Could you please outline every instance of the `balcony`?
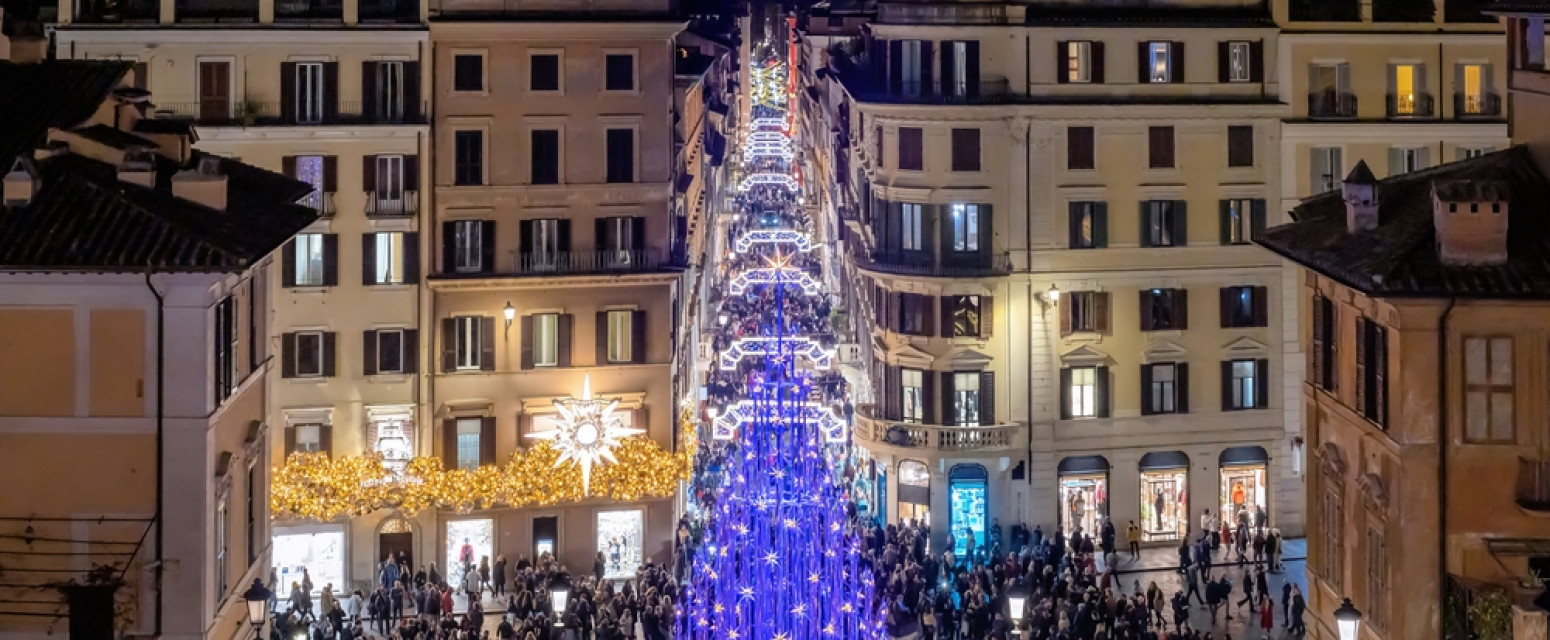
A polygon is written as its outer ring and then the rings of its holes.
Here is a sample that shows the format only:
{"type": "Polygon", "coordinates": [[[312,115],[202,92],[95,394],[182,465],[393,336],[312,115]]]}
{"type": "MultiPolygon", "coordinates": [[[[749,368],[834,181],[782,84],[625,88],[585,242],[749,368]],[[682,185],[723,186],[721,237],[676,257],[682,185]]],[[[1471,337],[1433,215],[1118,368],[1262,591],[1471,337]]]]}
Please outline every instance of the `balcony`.
{"type": "Polygon", "coordinates": [[[508,252],[509,258],[496,265],[496,269],[492,271],[442,273],[434,278],[451,280],[460,279],[549,277],[583,275],[621,275],[633,273],[649,273],[666,271],[678,268],[663,252],[648,250],[628,251],[565,251],[550,253],[508,252]]]}
{"type": "Polygon", "coordinates": [[[1428,1],[1404,0],[1372,0],[1372,22],[1403,22],[1426,23],[1434,22],[1435,16],[1435,5],[1428,1]]]}
{"type": "Polygon", "coordinates": [[[327,218],[332,218],[335,214],[336,210],[335,205],[335,192],[316,191],[299,201],[298,204],[311,207],[318,211],[320,217],[327,218]]]}
{"type": "Polygon", "coordinates": [[[1020,425],[1016,424],[985,425],[968,427],[929,425],[875,418],[870,415],[872,407],[860,407],[856,413],[853,433],[857,442],[874,447],[891,447],[927,453],[949,454],[958,453],[985,453],[1011,450],[1018,445],[1016,435],[1020,425]]]}
{"type": "Polygon", "coordinates": [[[1289,16],[1292,21],[1338,22],[1361,22],[1361,3],[1357,0],[1292,0],[1289,7],[1289,16]]]}
{"type": "Polygon", "coordinates": [[[1308,94],[1308,117],[1314,119],[1354,119],[1357,115],[1357,98],[1355,94],[1347,92],[1325,91],[1319,91],[1308,94]]]}
{"type": "Polygon", "coordinates": [[[365,213],[368,218],[396,218],[416,215],[418,211],[418,191],[404,191],[396,197],[391,194],[380,193],[368,190],[365,194],[365,213]]]}
{"type": "Polygon", "coordinates": [[[885,2],[878,4],[878,24],[905,24],[909,25],[930,24],[953,25],[984,24],[1005,24],[1007,20],[1005,4],[976,4],[958,3],[936,4],[885,2]]]}
{"type": "Polygon", "coordinates": [[[159,2],[155,0],[89,0],[77,4],[74,22],[96,24],[153,24],[159,22],[159,2]]]}
{"type": "Polygon", "coordinates": [[[1389,119],[1423,119],[1432,118],[1435,112],[1433,96],[1426,93],[1408,93],[1410,94],[1392,95],[1386,96],[1386,114],[1389,119]]]}
{"type": "Polygon", "coordinates": [[[1499,94],[1491,92],[1474,94],[1456,93],[1454,97],[1454,117],[1460,119],[1497,119],[1502,117],[1502,102],[1499,94]]]}
{"type": "Polygon", "coordinates": [[[980,278],[1005,276],[1011,273],[1011,261],[1008,253],[983,255],[977,254],[971,259],[945,256],[936,261],[929,253],[908,251],[874,251],[867,255],[856,255],[856,262],[860,268],[876,272],[907,276],[953,278],[980,278]]]}
{"type": "Polygon", "coordinates": [[[867,101],[891,104],[971,105],[1009,104],[1021,101],[1024,97],[1011,93],[1009,80],[1003,78],[982,78],[976,82],[944,83],[937,81],[930,84],[904,82],[898,91],[890,91],[883,95],[865,95],[867,101]]]}
{"type": "Polygon", "coordinates": [[[1483,9],[1488,7],[1494,0],[1445,0],[1444,9],[1444,20],[1449,23],[1487,23],[1494,24],[1498,21],[1496,16],[1483,13],[1483,9]]]}
{"type": "Polygon", "coordinates": [[[1543,513],[1550,513],[1550,461],[1521,458],[1516,489],[1516,499],[1519,506],[1524,510],[1543,513]]]}
{"type": "Polygon", "coordinates": [[[343,21],[343,8],[341,3],[336,0],[279,0],[274,3],[275,22],[292,23],[327,23],[343,21]]]}
{"type": "Polygon", "coordinates": [[[176,22],[187,24],[241,24],[256,23],[260,14],[257,0],[177,0],[176,10],[176,22]]]}
{"type": "Polygon", "coordinates": [[[414,110],[391,108],[363,101],[342,101],[338,103],[338,114],[323,114],[313,117],[292,113],[284,113],[280,102],[236,101],[217,99],[191,102],[155,102],[155,111],[158,117],[190,119],[199,125],[214,126],[326,126],[423,125],[427,123],[425,116],[426,104],[416,103],[414,110]]]}
{"type": "Polygon", "coordinates": [[[373,2],[369,0],[359,5],[359,22],[381,24],[388,23],[417,24],[420,20],[420,8],[418,2],[408,2],[400,0],[377,0],[373,2]]]}

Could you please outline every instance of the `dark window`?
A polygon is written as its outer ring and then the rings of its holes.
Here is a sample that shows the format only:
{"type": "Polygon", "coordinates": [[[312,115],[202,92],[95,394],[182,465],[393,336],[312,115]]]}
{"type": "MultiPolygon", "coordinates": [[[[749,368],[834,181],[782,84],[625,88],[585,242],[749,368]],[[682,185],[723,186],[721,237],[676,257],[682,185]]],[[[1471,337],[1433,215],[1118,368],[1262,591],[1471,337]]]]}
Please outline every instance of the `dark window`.
{"type": "Polygon", "coordinates": [[[1143,415],[1183,413],[1188,413],[1187,390],[1187,365],[1182,363],[1153,363],[1143,365],[1141,370],[1142,386],[1141,411],[1143,415]]]}
{"type": "Polygon", "coordinates": [[[954,128],[951,134],[952,147],[951,151],[952,171],[979,171],[981,164],[980,129],[960,129],[954,128]]]}
{"type": "Polygon", "coordinates": [[[455,131],[454,137],[455,147],[454,185],[483,185],[483,132],[476,130],[455,131]]]}
{"type": "Polygon", "coordinates": [[[930,333],[927,326],[928,313],[928,298],[922,294],[900,293],[898,297],[899,311],[899,333],[918,335],[930,333]]]}
{"type": "Polygon", "coordinates": [[[1187,289],[1147,289],[1140,292],[1140,321],[1142,331],[1175,330],[1183,330],[1187,328],[1187,289]]]}
{"type": "Polygon", "coordinates": [[[377,373],[401,373],[405,371],[404,364],[405,348],[405,330],[378,330],[373,332],[376,345],[375,364],[377,373]]]}
{"type": "Polygon", "coordinates": [[[560,91],[560,67],[559,54],[532,54],[530,58],[530,91],[560,91]]]}
{"type": "Polygon", "coordinates": [[[459,54],[453,56],[454,70],[454,91],[465,92],[476,92],[484,90],[484,56],[477,54],[459,54]]]}
{"type": "Polygon", "coordinates": [[[1066,336],[1075,333],[1107,333],[1110,329],[1110,292],[1078,291],[1064,294],[1059,301],[1060,309],[1060,334],[1066,336]]]}
{"type": "Polygon", "coordinates": [[[1388,404],[1387,365],[1387,329],[1370,318],[1359,318],[1356,329],[1357,378],[1357,409],[1367,419],[1380,425],[1386,425],[1388,404]]]}
{"type": "Polygon", "coordinates": [[[1334,301],[1321,295],[1314,295],[1312,306],[1312,347],[1310,351],[1313,384],[1321,388],[1332,392],[1337,388],[1338,355],[1338,339],[1336,319],[1336,311],[1334,301]]]}
{"type": "Polygon", "coordinates": [[[898,170],[923,170],[923,133],[921,128],[900,127],[898,131],[898,170]]]}
{"type": "Polygon", "coordinates": [[[1174,128],[1169,126],[1149,127],[1149,168],[1156,169],[1175,168],[1175,135],[1174,128]]]}
{"type": "Polygon", "coordinates": [[[634,62],[634,56],[630,54],[606,54],[605,59],[605,90],[612,91],[633,91],[635,87],[634,77],[635,73],[634,62]]]}
{"type": "Polygon", "coordinates": [[[606,134],[606,183],[629,183],[635,181],[634,163],[635,155],[634,129],[607,129],[606,134]]]}
{"type": "Polygon", "coordinates": [[[1186,216],[1184,201],[1153,200],[1143,201],[1141,214],[1142,218],[1142,247],[1170,247],[1186,245],[1186,216]]]}
{"type": "Polygon", "coordinates": [[[323,334],[319,332],[304,332],[295,334],[294,365],[294,372],[297,377],[312,377],[323,376],[324,346],[323,334]]]}
{"type": "Polygon", "coordinates": [[[1228,126],[1228,167],[1252,167],[1254,163],[1254,133],[1253,126],[1228,126]]]}
{"type": "Polygon", "coordinates": [[[215,306],[214,346],[214,374],[216,403],[220,404],[233,393],[240,379],[237,374],[236,355],[238,351],[236,315],[236,298],[228,295],[215,306]]]}
{"type": "Polygon", "coordinates": [[[1095,169],[1095,129],[1091,127],[1068,127],[1067,134],[1068,147],[1067,158],[1067,168],[1071,170],[1088,170],[1095,169]]]}
{"type": "Polygon", "coordinates": [[[1076,249],[1102,248],[1106,246],[1106,231],[1107,219],[1106,202],[1070,202],[1069,207],[1069,248],[1076,249]]]}
{"type": "Polygon", "coordinates": [[[560,179],[560,146],[558,130],[532,130],[531,135],[531,183],[537,185],[545,185],[558,184],[560,179]]]}
{"type": "Polygon", "coordinates": [[[1257,286],[1233,286],[1220,289],[1220,297],[1221,311],[1220,315],[1221,327],[1226,328],[1268,327],[1267,310],[1267,288],[1257,286]]]}
{"type": "Polygon", "coordinates": [[[1222,245],[1237,244],[1248,244],[1264,230],[1266,222],[1266,205],[1264,199],[1230,199],[1220,201],[1220,241],[1222,245]]]}

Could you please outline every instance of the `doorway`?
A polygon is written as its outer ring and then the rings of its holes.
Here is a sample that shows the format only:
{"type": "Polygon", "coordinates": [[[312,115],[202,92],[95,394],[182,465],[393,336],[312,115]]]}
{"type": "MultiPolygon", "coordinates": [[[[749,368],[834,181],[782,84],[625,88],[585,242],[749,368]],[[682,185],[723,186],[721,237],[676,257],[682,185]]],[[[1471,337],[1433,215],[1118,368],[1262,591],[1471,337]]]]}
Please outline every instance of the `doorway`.
{"type": "Polygon", "coordinates": [[[199,61],[198,91],[199,95],[199,118],[203,120],[211,120],[218,121],[232,117],[231,98],[231,63],[227,61],[199,61]]]}
{"type": "Polygon", "coordinates": [[[415,568],[413,545],[413,531],[409,522],[401,517],[393,517],[384,521],[378,529],[378,553],[375,559],[378,563],[391,556],[402,564],[406,565],[412,574],[415,568]]]}

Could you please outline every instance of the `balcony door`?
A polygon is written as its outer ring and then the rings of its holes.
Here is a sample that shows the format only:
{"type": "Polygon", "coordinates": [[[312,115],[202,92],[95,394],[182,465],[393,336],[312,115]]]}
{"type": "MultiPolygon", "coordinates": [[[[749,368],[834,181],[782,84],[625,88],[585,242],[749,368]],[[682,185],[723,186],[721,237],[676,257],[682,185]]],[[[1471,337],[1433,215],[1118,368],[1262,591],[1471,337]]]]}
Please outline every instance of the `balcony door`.
{"type": "Polygon", "coordinates": [[[390,123],[402,122],[404,115],[404,63],[396,61],[382,61],[376,63],[376,85],[375,90],[376,116],[379,122],[390,123]]]}
{"type": "Polygon", "coordinates": [[[562,245],[561,238],[561,219],[536,219],[529,222],[531,231],[528,236],[526,249],[528,262],[533,269],[544,270],[558,269],[561,258],[562,245]]]}
{"type": "Polygon", "coordinates": [[[390,212],[396,214],[406,211],[404,199],[406,192],[404,182],[404,155],[377,155],[375,159],[375,196],[378,213],[390,212]]]}
{"type": "Polygon", "coordinates": [[[231,117],[231,63],[227,61],[201,61],[198,63],[199,118],[205,120],[225,119],[231,117]]]}
{"type": "Polygon", "coordinates": [[[1310,67],[1310,91],[1315,97],[1315,115],[1338,115],[1342,112],[1341,97],[1349,92],[1349,68],[1347,64],[1315,64],[1310,67]]]}

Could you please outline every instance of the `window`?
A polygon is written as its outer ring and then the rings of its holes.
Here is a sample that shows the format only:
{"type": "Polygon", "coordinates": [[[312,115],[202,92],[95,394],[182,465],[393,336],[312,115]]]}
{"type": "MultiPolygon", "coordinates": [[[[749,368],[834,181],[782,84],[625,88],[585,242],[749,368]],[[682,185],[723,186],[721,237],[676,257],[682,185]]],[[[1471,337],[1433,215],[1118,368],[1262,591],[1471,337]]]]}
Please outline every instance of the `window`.
{"type": "Polygon", "coordinates": [[[1061,335],[1065,336],[1074,333],[1105,333],[1109,331],[1109,313],[1110,292],[1078,291],[1063,294],[1060,301],[1061,315],[1061,335]]]}
{"type": "MultiPolygon", "coordinates": [[[[381,374],[392,373],[404,373],[408,371],[405,365],[406,350],[406,331],[401,329],[371,331],[371,338],[375,343],[375,354],[368,354],[374,361],[375,369],[373,373],[381,374]]],[[[414,354],[408,354],[411,358],[414,354]]]]}
{"type": "Polygon", "coordinates": [[[898,131],[898,170],[923,171],[923,139],[922,128],[900,127],[898,131]]]}
{"type": "Polygon", "coordinates": [[[922,40],[905,40],[900,42],[899,50],[900,54],[895,63],[898,69],[900,85],[898,93],[903,96],[918,97],[924,93],[922,68],[930,69],[929,63],[925,58],[925,48],[922,40]]]}
{"type": "Polygon", "coordinates": [[[454,175],[454,185],[462,186],[483,184],[483,132],[478,130],[461,130],[454,133],[455,156],[454,175]]]}
{"type": "Polygon", "coordinates": [[[1166,169],[1175,167],[1175,136],[1174,128],[1170,126],[1155,126],[1148,129],[1149,147],[1149,168],[1156,169],[1166,169]]]}
{"type": "Polygon", "coordinates": [[[535,185],[549,185],[558,184],[560,180],[560,131],[551,129],[531,130],[531,155],[530,182],[535,185]]]}
{"type": "Polygon", "coordinates": [[[1337,330],[1335,305],[1334,301],[1324,296],[1315,294],[1312,303],[1312,346],[1310,350],[1312,379],[1316,386],[1328,391],[1334,391],[1337,387],[1336,375],[1338,370],[1337,347],[1339,338],[1337,330]]]}
{"type": "Polygon", "coordinates": [[[1459,64],[1456,68],[1456,90],[1458,94],[1455,109],[1458,115],[1494,115],[1499,111],[1499,107],[1495,102],[1495,97],[1490,90],[1492,76],[1490,64],[1459,64]]]}
{"type": "Polygon", "coordinates": [[[1396,116],[1430,115],[1430,105],[1426,103],[1426,95],[1425,66],[1416,64],[1389,64],[1389,114],[1396,116]]]}
{"type": "Polygon", "coordinates": [[[981,297],[976,295],[959,295],[947,297],[949,316],[952,328],[952,337],[977,337],[981,335],[981,297]]]}
{"type": "Polygon", "coordinates": [[[1340,189],[1343,178],[1342,148],[1337,147],[1315,147],[1310,150],[1311,155],[1310,164],[1312,171],[1309,196],[1340,189]]]}
{"type": "Polygon", "coordinates": [[[1090,170],[1095,169],[1095,129],[1091,127],[1068,127],[1067,132],[1068,149],[1067,154],[1067,170],[1090,170]]]}
{"type": "Polygon", "coordinates": [[[1266,223],[1265,201],[1261,199],[1232,199],[1220,201],[1221,229],[1220,240],[1223,245],[1249,244],[1255,236],[1263,232],[1266,223]]]}
{"type": "Polygon", "coordinates": [[[1224,361],[1224,411],[1266,408],[1266,394],[1268,381],[1265,376],[1267,367],[1267,360],[1244,359],[1224,361]]]}
{"type": "Polygon", "coordinates": [[[1142,202],[1142,247],[1172,247],[1185,245],[1185,222],[1184,201],[1153,200],[1142,202]]]}
{"type": "Polygon", "coordinates": [[[1106,202],[1070,202],[1069,207],[1069,248],[1080,249],[1102,248],[1106,246],[1106,202]]]}
{"type": "Polygon", "coordinates": [[[293,241],[295,261],[295,276],[291,283],[295,286],[325,286],[326,244],[324,234],[314,233],[300,233],[295,236],[293,241]]]}
{"type": "Polygon", "coordinates": [[[901,221],[901,249],[911,251],[918,251],[926,249],[922,241],[922,233],[924,213],[924,205],[917,203],[900,203],[901,221]]]}
{"type": "Polygon", "coordinates": [[[1066,81],[1072,83],[1087,83],[1093,81],[1093,43],[1084,41],[1065,42],[1066,69],[1064,71],[1066,81]]]}
{"type": "Polygon", "coordinates": [[[376,155],[367,160],[372,164],[372,190],[376,200],[375,205],[379,213],[394,213],[399,214],[408,213],[403,203],[407,189],[405,182],[406,172],[406,157],[402,155],[376,155]]]}
{"type": "Polygon", "coordinates": [[[214,308],[213,349],[214,389],[217,406],[231,396],[240,380],[237,368],[238,338],[236,315],[236,299],[232,296],[226,296],[214,308]]]}
{"type": "Polygon", "coordinates": [[[1068,397],[1070,418],[1090,418],[1097,417],[1097,367],[1074,367],[1069,370],[1070,382],[1066,390],[1068,397]]]}
{"type": "Polygon", "coordinates": [[[296,63],[295,68],[295,112],[297,123],[314,124],[322,122],[324,111],[324,63],[296,63]]]}
{"type": "Polygon", "coordinates": [[[1493,151],[1492,147],[1457,147],[1457,159],[1462,160],[1480,157],[1493,151]]]}
{"type": "Polygon", "coordinates": [[[402,284],[406,281],[405,266],[405,251],[414,249],[405,245],[406,234],[401,232],[386,232],[382,233],[368,234],[366,242],[370,245],[371,262],[368,267],[370,276],[366,283],[375,285],[394,284],[402,284]]]}
{"type": "Polygon", "coordinates": [[[1387,583],[1387,552],[1381,520],[1376,525],[1368,528],[1366,544],[1367,566],[1366,584],[1367,592],[1366,608],[1367,622],[1377,629],[1384,629],[1386,625],[1387,583]]]}
{"type": "Polygon", "coordinates": [[[1387,370],[1388,364],[1386,327],[1366,317],[1362,317],[1357,320],[1356,333],[1356,353],[1357,411],[1369,420],[1379,425],[1386,425],[1388,402],[1387,370]]]}
{"type": "Polygon", "coordinates": [[[911,423],[922,423],[925,419],[924,396],[924,372],[912,369],[901,369],[902,420],[911,423]]]}
{"type": "Polygon", "coordinates": [[[968,204],[956,203],[949,206],[949,223],[951,227],[952,241],[952,250],[956,252],[976,252],[980,250],[980,228],[979,224],[980,206],[976,204],[968,204]]]}
{"type": "Polygon", "coordinates": [[[529,61],[530,71],[530,91],[559,91],[561,87],[560,58],[559,54],[532,54],[529,61]]]}
{"type": "Polygon", "coordinates": [[[383,466],[395,475],[401,477],[414,455],[414,444],[411,438],[413,432],[408,414],[400,416],[382,416],[374,419],[369,428],[369,433],[374,432],[374,439],[368,442],[369,450],[382,456],[383,466]]]}
{"type": "Polygon", "coordinates": [[[453,270],[457,273],[478,273],[494,265],[485,265],[483,259],[485,241],[484,234],[485,221],[477,220],[452,220],[453,236],[453,255],[452,260],[453,270]]]}
{"type": "Polygon", "coordinates": [[[322,425],[316,424],[302,424],[292,427],[295,444],[291,451],[309,453],[323,451],[322,434],[324,429],[322,425]]]}
{"type": "Polygon", "coordinates": [[[633,54],[606,54],[605,59],[605,91],[635,91],[635,63],[633,54]]]}
{"type": "Polygon", "coordinates": [[[635,181],[634,163],[635,157],[635,130],[611,128],[606,131],[606,182],[611,183],[630,183],[635,181]]]}
{"type": "Polygon", "coordinates": [[[1251,82],[1251,46],[1249,42],[1235,41],[1226,43],[1227,57],[1227,82],[1251,82]]]}
{"type": "MultiPolygon", "coordinates": [[[[259,478],[259,466],[251,460],[247,466],[245,489],[245,534],[247,554],[247,564],[251,566],[256,561],[258,553],[257,508],[258,503],[257,497],[259,478]]],[[[267,459],[268,451],[260,447],[260,459],[267,459]]]]}
{"type": "Polygon", "coordinates": [[[1320,555],[1321,575],[1337,591],[1341,588],[1343,581],[1343,565],[1344,559],[1343,536],[1344,527],[1338,525],[1345,522],[1343,507],[1343,497],[1339,478],[1326,478],[1330,485],[1323,494],[1321,505],[1321,521],[1327,525],[1317,528],[1323,532],[1323,549],[1320,555]]]}
{"type": "Polygon", "coordinates": [[[455,331],[454,340],[454,369],[459,370],[478,370],[483,369],[484,334],[483,327],[484,318],[476,316],[459,316],[452,319],[455,331]]]}
{"type": "Polygon", "coordinates": [[[538,367],[554,367],[559,366],[559,314],[553,313],[532,315],[533,332],[532,337],[533,366],[538,367]]]}
{"type": "Polygon", "coordinates": [[[1514,401],[1513,338],[1503,336],[1469,336],[1464,338],[1465,426],[1465,440],[1472,443],[1515,443],[1514,401]]]}
{"type": "Polygon", "coordinates": [[[630,310],[611,310],[606,312],[607,326],[607,362],[612,363],[628,363],[633,361],[632,343],[633,331],[632,323],[634,312],[630,310]]]}
{"type": "Polygon", "coordinates": [[[899,306],[898,316],[899,320],[897,331],[901,333],[915,335],[927,335],[931,332],[928,324],[930,315],[927,305],[928,298],[922,294],[908,293],[896,293],[899,306]]]}
{"type": "Polygon", "coordinates": [[[1267,288],[1259,286],[1233,286],[1220,288],[1221,318],[1221,328],[1231,328],[1268,327],[1267,310],[1267,288]]]}
{"type": "Polygon", "coordinates": [[[1228,167],[1254,167],[1254,130],[1253,126],[1228,126],[1228,167]]]}
{"type": "Polygon", "coordinates": [[[629,265],[635,256],[633,252],[643,250],[644,242],[643,234],[645,219],[641,217],[617,216],[597,219],[598,250],[604,253],[603,258],[606,264],[617,266],[629,265]]]}
{"type": "Polygon", "coordinates": [[[1186,401],[1180,396],[1187,391],[1187,382],[1183,379],[1188,365],[1171,363],[1155,363],[1142,365],[1142,409],[1142,415],[1181,413],[1187,412],[1186,401]]]}
{"type": "Polygon", "coordinates": [[[951,425],[971,427],[980,425],[980,372],[950,372],[952,387],[951,425]]]}
{"type": "Polygon", "coordinates": [[[295,179],[312,185],[313,191],[297,202],[325,214],[330,213],[325,210],[325,192],[330,181],[328,174],[329,161],[325,160],[325,156],[293,156],[283,160],[282,164],[287,165],[285,173],[295,179]]]}
{"type": "Polygon", "coordinates": [[[956,97],[965,97],[979,90],[978,63],[979,45],[978,41],[942,41],[942,90],[944,94],[956,97]]]}
{"type": "Polygon", "coordinates": [[[476,469],[480,466],[481,458],[481,450],[482,420],[477,418],[463,418],[456,421],[455,448],[455,465],[457,469],[472,470],[476,469]]]}
{"type": "Polygon", "coordinates": [[[229,547],[228,516],[228,499],[227,495],[222,495],[218,501],[214,518],[215,556],[215,575],[216,597],[217,602],[223,599],[229,586],[228,581],[228,553],[229,547]]]}
{"type": "Polygon", "coordinates": [[[1159,289],[1155,288],[1140,291],[1140,322],[1142,331],[1183,330],[1187,328],[1187,289],[1159,289]]]}
{"type": "Polygon", "coordinates": [[[324,351],[325,341],[323,332],[299,332],[294,335],[295,344],[294,355],[294,377],[319,377],[324,376],[324,351]]]}
{"type": "MultiPolygon", "coordinates": [[[[405,111],[405,63],[401,61],[376,61],[375,66],[375,92],[364,98],[375,103],[375,109],[370,113],[386,124],[402,122],[405,111]]],[[[418,66],[414,66],[414,72],[418,73],[418,66]]]]}
{"type": "Polygon", "coordinates": [[[1143,82],[1154,83],[1167,83],[1175,81],[1176,73],[1174,66],[1173,55],[1174,43],[1168,42],[1147,42],[1142,45],[1146,66],[1143,72],[1143,82]]]}
{"type": "Polygon", "coordinates": [[[484,91],[484,56],[480,54],[455,54],[453,58],[454,74],[453,89],[457,92],[479,92],[484,91]]]}
{"type": "Polygon", "coordinates": [[[953,171],[979,171],[981,164],[980,130],[976,128],[972,129],[954,128],[951,132],[951,166],[953,171]]]}
{"type": "Polygon", "coordinates": [[[1411,147],[1409,148],[1390,148],[1389,153],[1389,175],[1394,176],[1418,171],[1428,166],[1429,149],[1425,147],[1411,147]]]}
{"type": "Polygon", "coordinates": [[[557,268],[562,257],[562,253],[569,250],[567,238],[562,238],[562,230],[567,222],[557,219],[534,219],[523,224],[528,228],[525,232],[523,265],[532,268],[557,268]]]}

